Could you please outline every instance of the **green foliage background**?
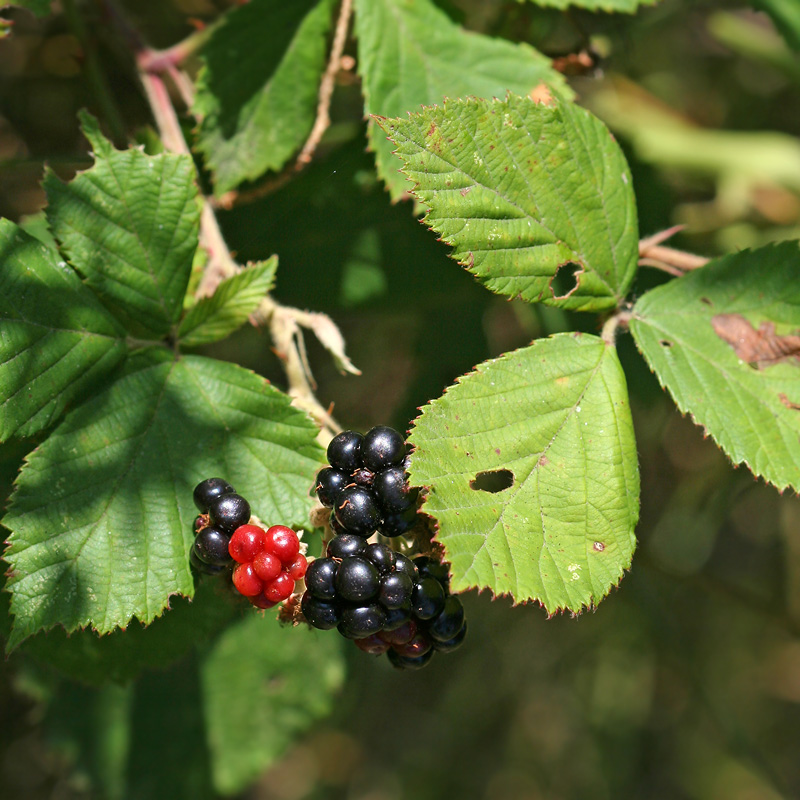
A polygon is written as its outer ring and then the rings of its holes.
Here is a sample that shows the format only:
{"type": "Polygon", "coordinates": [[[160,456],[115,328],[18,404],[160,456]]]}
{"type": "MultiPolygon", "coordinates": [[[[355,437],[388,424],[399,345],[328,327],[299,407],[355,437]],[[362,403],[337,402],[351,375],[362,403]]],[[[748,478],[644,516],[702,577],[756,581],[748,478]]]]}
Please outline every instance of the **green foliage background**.
{"type": "MultiPolygon", "coordinates": [[[[618,340],[639,452],[642,503],[632,570],[597,610],[574,619],[472,593],[464,596],[471,631],[464,649],[417,674],[403,674],[346,647],[346,683],[331,633],[303,654],[300,686],[269,686],[270,648],[235,650],[245,620],[221,630],[237,612],[204,598],[175,609],[190,618],[159,638],[152,654],[130,645],[146,672],[140,681],[93,685],[121,660],[114,641],[42,634],[0,667],[0,785],[6,798],[211,797],[208,742],[235,742],[235,769],[255,779],[242,730],[225,731],[223,717],[209,741],[192,698],[209,691],[217,708],[226,710],[225,683],[251,679],[261,712],[276,694],[327,718],[292,744],[244,796],[251,798],[519,798],[791,798],[800,795],[796,742],[800,739],[800,503],[733,466],[661,389],[625,333],[618,340]],[[196,653],[176,659],[168,648],[181,636],[197,637],[196,653]],[[340,686],[330,708],[313,694],[322,686],[340,686]],[[58,651],[66,677],[46,665],[58,651]],[[204,650],[210,641],[221,645],[211,659],[204,650]]],[[[790,4],[763,0],[787,38],[738,2],[669,0],[630,16],[538,10],[532,2],[443,0],[435,5],[457,25],[531,44],[552,55],[579,49],[584,31],[606,55],[601,78],[573,78],[572,89],[616,133],[630,163],[642,236],[683,221],[690,226],[675,245],[713,256],[800,235],[800,171],[794,151],[800,131],[800,71],[790,4]]],[[[242,262],[280,254],[274,294],[281,302],[328,312],[340,323],[361,377],[342,377],[317,345],[308,343],[323,402],[335,401],[337,417],[358,430],[383,422],[406,428],[422,406],[475,365],[548,334],[574,330],[597,334],[596,317],[499,298],[484,290],[413,217],[410,203],[391,204],[366,143],[359,86],[343,85],[334,96],[333,126],[316,161],[286,187],[264,199],[221,214],[226,237],[242,262]]],[[[45,159],[61,178],[89,165],[76,114],[84,106],[103,118],[61,24],[17,14],[14,37],[0,43],[2,133],[0,213],[17,221],[45,204],[38,185],[45,159]]],[[[211,17],[225,2],[127,2],[128,11],[154,45],[167,46],[189,33],[186,15],[211,17]]],[[[204,346],[201,354],[237,362],[282,386],[284,378],[264,333],[246,328],[227,340],[204,346]]],[[[147,111],[112,41],[99,37],[96,51],[112,82],[127,128],[146,136],[147,111]]],[[[0,447],[2,497],[35,439],[0,447]]],[[[632,289],[634,299],[665,280],[665,275],[640,270],[632,289]]],[[[291,705],[273,718],[291,726],[291,705]]],[[[236,778],[224,773],[217,784],[236,789],[236,778]]],[[[0,632],[8,633],[5,605],[0,632]]]]}

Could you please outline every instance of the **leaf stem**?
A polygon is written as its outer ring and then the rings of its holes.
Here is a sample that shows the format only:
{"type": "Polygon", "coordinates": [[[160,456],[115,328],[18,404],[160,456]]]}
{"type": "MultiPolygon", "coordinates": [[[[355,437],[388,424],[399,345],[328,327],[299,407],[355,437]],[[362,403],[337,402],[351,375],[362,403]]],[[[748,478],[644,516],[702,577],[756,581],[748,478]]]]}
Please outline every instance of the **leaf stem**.
{"type": "Polygon", "coordinates": [[[683,226],[675,226],[639,241],[639,265],[660,269],[674,276],[679,277],[689,271],[700,268],[706,265],[710,259],[705,257],[668,247],[661,244],[676,233],[683,229],[683,226]]]}
{"type": "Polygon", "coordinates": [[[632,316],[631,312],[627,310],[620,310],[606,320],[601,331],[601,337],[609,346],[615,346],[616,334],[619,327],[623,326],[627,327],[627,325],[632,316]]]}
{"type": "MultiPolygon", "coordinates": [[[[287,378],[289,395],[295,405],[310,414],[321,427],[319,439],[324,446],[341,428],[329,411],[321,405],[314,394],[316,387],[308,364],[302,331],[303,327],[310,329],[332,355],[341,369],[354,374],[360,374],[344,353],[344,340],[332,320],[325,315],[281,306],[269,294],[261,302],[253,317],[254,324],[269,325],[275,352],[282,364],[287,378]]],[[[221,281],[238,273],[242,268],[233,258],[223,236],[214,210],[207,197],[203,197],[200,222],[200,244],[208,254],[208,263],[196,292],[197,297],[211,296],[221,281]]],[[[165,147],[171,152],[190,154],[172,99],[161,75],[143,68],[138,60],[140,78],[158,130],[165,147]]]]}

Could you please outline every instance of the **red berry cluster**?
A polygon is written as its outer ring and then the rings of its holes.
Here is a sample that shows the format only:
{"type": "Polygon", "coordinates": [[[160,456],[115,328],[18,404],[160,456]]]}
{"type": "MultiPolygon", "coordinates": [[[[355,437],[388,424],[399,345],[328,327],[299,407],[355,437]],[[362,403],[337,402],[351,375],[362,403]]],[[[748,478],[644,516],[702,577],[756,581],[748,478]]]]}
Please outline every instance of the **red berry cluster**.
{"type": "Polygon", "coordinates": [[[235,588],[255,606],[262,609],[270,608],[286,599],[293,593],[296,581],[304,577],[307,567],[306,557],[300,553],[300,541],[295,531],[285,526],[279,525],[272,526],[266,530],[255,524],[244,524],[237,528],[231,537],[228,549],[231,557],[239,564],[234,570],[232,578],[235,588]]]}

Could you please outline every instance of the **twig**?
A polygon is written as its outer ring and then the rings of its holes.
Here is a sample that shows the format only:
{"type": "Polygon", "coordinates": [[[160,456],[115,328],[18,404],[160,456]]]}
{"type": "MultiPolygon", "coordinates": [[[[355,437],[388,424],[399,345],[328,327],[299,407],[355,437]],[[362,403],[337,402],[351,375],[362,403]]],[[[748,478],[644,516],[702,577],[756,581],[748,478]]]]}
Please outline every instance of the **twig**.
{"type": "Polygon", "coordinates": [[[322,137],[330,124],[329,110],[335,83],[335,78],[339,69],[352,11],[352,0],[342,0],[328,63],[320,84],[316,117],[312,130],[296,161],[296,169],[301,169],[311,161],[314,153],[322,137]]]}
{"type": "Polygon", "coordinates": [[[627,325],[632,316],[631,312],[626,310],[620,310],[609,318],[603,325],[601,332],[601,337],[609,346],[615,346],[616,333],[619,327],[627,325]]]}
{"type": "Polygon", "coordinates": [[[236,205],[254,201],[262,198],[283,187],[296,174],[301,171],[310,163],[325,132],[330,125],[330,106],[335,84],[336,76],[342,65],[342,54],[346,41],[352,10],[352,0],[342,0],[335,28],[334,36],[327,65],[320,83],[316,116],[310,133],[294,162],[277,174],[255,188],[243,192],[235,191],[228,192],[214,201],[216,206],[227,210],[236,205]]]}
{"type": "MultiPolygon", "coordinates": [[[[356,374],[360,374],[344,353],[344,342],[335,324],[325,315],[281,306],[267,295],[251,318],[254,324],[264,324],[269,326],[276,354],[281,360],[287,377],[289,395],[295,405],[311,414],[321,426],[320,441],[325,445],[341,428],[329,411],[322,406],[314,395],[315,387],[306,356],[302,327],[311,329],[332,355],[341,369],[356,374]]],[[[214,211],[208,200],[204,196],[200,222],[200,243],[208,255],[208,262],[196,293],[197,298],[212,295],[221,281],[238,273],[242,268],[233,258],[225,242],[214,211]]],[[[141,81],[165,148],[176,153],[189,154],[189,149],[167,88],[160,74],[143,69],[139,61],[141,81]]]]}
{"type": "Polygon", "coordinates": [[[684,228],[682,226],[676,226],[641,240],[639,244],[639,265],[657,268],[675,276],[679,277],[689,271],[700,268],[706,265],[710,259],[687,252],[664,246],[660,244],[684,228]]]}

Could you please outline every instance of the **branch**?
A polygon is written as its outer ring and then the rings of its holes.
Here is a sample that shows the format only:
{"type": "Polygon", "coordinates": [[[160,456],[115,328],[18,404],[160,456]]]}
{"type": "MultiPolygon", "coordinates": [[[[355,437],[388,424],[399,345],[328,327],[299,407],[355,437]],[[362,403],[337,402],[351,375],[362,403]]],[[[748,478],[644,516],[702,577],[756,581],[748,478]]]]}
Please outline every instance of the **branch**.
{"type": "MultiPolygon", "coordinates": [[[[332,355],[341,370],[355,374],[360,374],[345,354],[343,337],[331,319],[325,315],[281,306],[267,295],[251,319],[254,324],[269,325],[276,355],[280,358],[287,376],[288,393],[295,405],[310,414],[321,427],[319,438],[323,446],[342,429],[327,409],[323,408],[314,394],[315,386],[307,360],[302,327],[312,330],[323,345],[332,355]]],[[[242,268],[233,258],[225,242],[214,211],[208,199],[203,197],[200,224],[200,244],[208,254],[208,262],[196,293],[196,297],[211,296],[221,281],[238,273],[242,268]]],[[[142,60],[138,59],[140,79],[165,148],[173,152],[186,154],[190,152],[168,90],[161,76],[142,67],[142,60]]],[[[176,69],[164,67],[170,75],[176,69]]],[[[144,47],[139,53],[148,53],[144,47]]]]}
{"type": "Polygon", "coordinates": [[[676,226],[639,241],[639,265],[656,268],[678,277],[689,271],[700,268],[706,265],[710,259],[687,252],[664,246],[661,243],[684,228],[682,226],[676,226]]]}

